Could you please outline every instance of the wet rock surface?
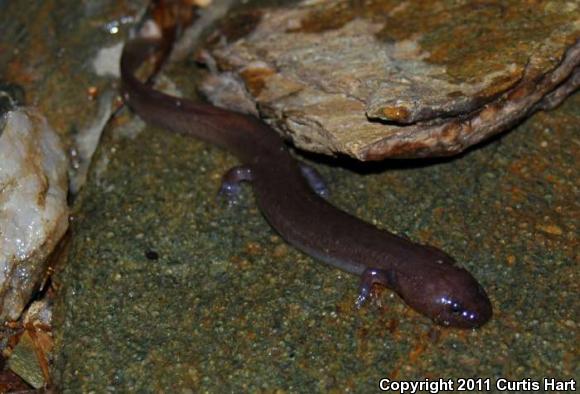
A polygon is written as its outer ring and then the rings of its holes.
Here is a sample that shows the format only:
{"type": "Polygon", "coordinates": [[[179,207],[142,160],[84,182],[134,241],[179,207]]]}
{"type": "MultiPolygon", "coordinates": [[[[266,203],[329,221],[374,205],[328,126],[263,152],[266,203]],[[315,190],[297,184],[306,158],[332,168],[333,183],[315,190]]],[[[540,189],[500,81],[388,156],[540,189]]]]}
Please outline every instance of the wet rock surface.
{"type": "Polygon", "coordinates": [[[68,183],[67,176],[68,162],[59,138],[40,114],[31,109],[17,109],[4,115],[4,126],[0,134],[0,322],[18,319],[33,292],[38,286],[46,271],[46,259],[68,227],[68,212],[67,199],[68,183]]]}
{"type": "MultiPolygon", "coordinates": [[[[453,155],[493,135],[503,131],[540,107],[554,105],[580,85],[580,41],[580,10],[576,3],[546,1],[524,4],[518,1],[490,1],[483,3],[436,1],[427,6],[422,2],[376,1],[354,2],[345,0],[330,2],[294,2],[291,7],[247,8],[232,12],[210,40],[217,65],[228,79],[234,74],[250,93],[261,114],[300,148],[327,154],[343,154],[362,160],[377,160],[389,157],[423,157],[453,155]],[[543,99],[553,91],[559,91],[557,100],[543,99]]],[[[213,101],[220,104],[221,96],[211,95],[213,101]]]]}
{"type": "Polygon", "coordinates": [[[62,139],[66,149],[72,157],[72,167],[70,171],[71,187],[74,193],[83,185],[89,163],[105,123],[114,109],[114,102],[117,92],[118,64],[124,33],[136,23],[146,6],[148,0],[107,0],[95,2],[83,2],[68,0],[58,0],[42,2],[25,0],[14,2],[0,2],[0,91],[3,83],[18,86],[23,92],[27,105],[36,107],[62,139]]]}

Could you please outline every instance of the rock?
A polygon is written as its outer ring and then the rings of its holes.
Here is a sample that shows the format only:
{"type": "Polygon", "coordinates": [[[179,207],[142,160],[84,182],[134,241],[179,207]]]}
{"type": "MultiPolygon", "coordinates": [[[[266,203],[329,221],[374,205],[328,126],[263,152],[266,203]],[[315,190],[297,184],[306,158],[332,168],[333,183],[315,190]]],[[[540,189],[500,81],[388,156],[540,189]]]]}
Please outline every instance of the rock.
{"type": "Polygon", "coordinates": [[[36,355],[37,347],[29,332],[25,331],[21,337],[19,343],[10,357],[8,365],[11,371],[12,371],[33,387],[37,389],[44,387],[47,382],[46,381],[36,355]]]}
{"type": "MultiPolygon", "coordinates": [[[[15,84],[4,82],[0,80],[0,117],[5,113],[19,105],[24,105],[25,99],[25,94],[24,89],[20,86],[15,84]]],[[[0,129],[4,127],[4,125],[0,123],[0,129]]]]}
{"type": "Polygon", "coordinates": [[[17,320],[45,273],[47,258],[68,227],[67,186],[67,159],[57,135],[40,114],[30,109],[21,109],[8,112],[5,116],[5,126],[0,135],[0,227],[0,321],[17,320]]]}
{"type": "Polygon", "coordinates": [[[96,2],[83,2],[68,0],[56,4],[50,0],[42,2],[25,0],[14,2],[0,2],[0,76],[0,112],[3,104],[2,90],[6,83],[19,86],[25,93],[26,102],[38,108],[59,135],[66,150],[71,153],[70,187],[73,197],[81,188],[85,181],[86,172],[101,135],[102,129],[116,106],[119,55],[124,38],[149,3],[145,0],[104,0],[96,2]]]}
{"type": "Polygon", "coordinates": [[[52,319],[52,304],[46,298],[40,301],[34,301],[26,311],[23,320],[23,333],[19,338],[18,343],[11,353],[8,363],[10,369],[36,389],[43,387],[50,383],[49,370],[49,362],[52,358],[52,351],[54,347],[51,329],[52,319]]]}
{"type": "MultiPolygon", "coordinates": [[[[345,154],[361,160],[378,160],[389,157],[423,157],[453,155],[495,134],[502,132],[532,112],[556,105],[579,86],[580,45],[579,8],[571,2],[556,7],[551,1],[540,1],[524,5],[516,1],[489,1],[484,4],[433,2],[426,8],[422,2],[395,2],[382,0],[368,2],[358,7],[347,1],[327,2],[304,1],[287,8],[247,9],[231,12],[209,41],[209,49],[218,67],[229,81],[235,80],[234,74],[252,96],[262,116],[300,148],[327,154],[345,154]]],[[[209,97],[218,105],[222,100],[214,94],[209,97]]],[[[212,84],[203,90],[219,92],[212,84]]]]}
{"type": "MultiPolygon", "coordinates": [[[[31,326],[40,326],[45,327],[48,331],[52,324],[52,304],[50,300],[46,298],[38,301],[34,301],[27,310],[24,316],[24,324],[31,326]]],[[[45,350],[51,350],[49,347],[45,350]]]]}

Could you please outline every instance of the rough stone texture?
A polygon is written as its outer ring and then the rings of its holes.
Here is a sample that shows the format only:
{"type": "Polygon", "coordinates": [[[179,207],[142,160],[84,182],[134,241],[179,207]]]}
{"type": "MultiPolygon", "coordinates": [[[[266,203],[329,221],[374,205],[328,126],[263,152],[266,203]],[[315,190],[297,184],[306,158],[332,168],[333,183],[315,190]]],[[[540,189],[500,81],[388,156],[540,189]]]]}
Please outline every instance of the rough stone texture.
{"type": "MultiPolygon", "coordinates": [[[[580,84],[580,8],[576,2],[539,1],[523,4],[519,1],[501,1],[473,2],[440,0],[429,2],[379,0],[361,2],[358,7],[345,1],[306,1],[284,8],[246,9],[231,13],[230,17],[211,38],[211,52],[229,82],[233,75],[247,88],[258,106],[260,113],[302,149],[330,154],[345,154],[361,160],[378,160],[387,157],[424,157],[456,154],[492,135],[505,130],[536,109],[556,104],[580,84]],[[555,90],[559,91],[544,104],[543,98],[555,90]]],[[[214,102],[221,103],[221,95],[210,94],[214,102]]]]}
{"type": "Polygon", "coordinates": [[[68,187],[67,174],[68,165],[64,151],[57,135],[49,126],[46,120],[35,111],[21,109],[6,113],[5,126],[0,132],[0,322],[18,319],[33,292],[44,275],[46,268],[46,259],[68,227],[68,217],[67,194],[68,187]]]}
{"type": "Polygon", "coordinates": [[[9,362],[9,366],[12,371],[33,387],[37,389],[41,389],[47,384],[46,380],[38,363],[36,350],[37,351],[36,345],[28,332],[25,332],[20,339],[17,347],[11,355],[9,362]]]}
{"type": "MultiPolygon", "coordinates": [[[[32,302],[22,319],[23,329],[18,330],[21,335],[15,348],[10,350],[10,356],[8,359],[8,367],[21,378],[35,388],[40,389],[50,383],[49,368],[49,363],[52,358],[53,341],[51,332],[52,322],[52,304],[49,298],[45,297],[44,299],[32,302]]],[[[0,385],[0,392],[3,390],[0,385]]]]}
{"type": "Polygon", "coordinates": [[[61,138],[72,157],[71,186],[75,193],[83,184],[86,171],[103,127],[113,110],[117,89],[118,66],[122,39],[140,17],[148,0],[109,0],[93,1],[57,0],[46,1],[22,0],[18,1],[0,1],[0,80],[15,84],[24,90],[27,104],[38,108],[61,138]]]}
{"type": "Polygon", "coordinates": [[[122,40],[123,34],[111,34],[115,31],[122,33],[127,31],[138,11],[143,9],[147,1],[109,0],[94,2],[82,2],[70,0],[39,1],[24,0],[16,2],[0,2],[0,75],[7,81],[18,84],[24,88],[28,104],[38,107],[58,133],[70,144],[70,135],[92,121],[98,110],[96,96],[110,88],[113,79],[100,77],[94,69],[94,62],[102,48],[111,47],[122,40]],[[96,94],[89,94],[90,87],[95,87],[96,94]]]}

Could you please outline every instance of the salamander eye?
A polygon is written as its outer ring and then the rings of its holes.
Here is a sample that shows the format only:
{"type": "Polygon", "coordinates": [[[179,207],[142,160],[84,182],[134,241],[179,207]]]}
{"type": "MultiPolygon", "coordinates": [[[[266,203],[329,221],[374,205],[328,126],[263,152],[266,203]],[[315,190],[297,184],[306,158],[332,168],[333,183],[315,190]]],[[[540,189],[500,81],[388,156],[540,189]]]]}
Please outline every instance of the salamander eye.
{"type": "Polygon", "coordinates": [[[451,312],[455,314],[461,313],[463,309],[462,306],[458,303],[452,303],[450,306],[451,312]]]}

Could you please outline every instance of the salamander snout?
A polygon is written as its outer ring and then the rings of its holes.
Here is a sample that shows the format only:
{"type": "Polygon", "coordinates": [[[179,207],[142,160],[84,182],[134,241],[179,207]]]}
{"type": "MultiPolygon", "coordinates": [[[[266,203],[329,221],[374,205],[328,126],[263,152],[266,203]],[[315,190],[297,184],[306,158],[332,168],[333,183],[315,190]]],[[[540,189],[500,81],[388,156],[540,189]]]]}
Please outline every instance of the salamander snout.
{"type": "Polygon", "coordinates": [[[461,328],[476,328],[481,326],[492,317],[492,307],[486,292],[469,272],[455,265],[449,257],[449,261],[442,262],[438,260],[434,265],[425,264],[427,268],[421,271],[417,270],[410,272],[406,275],[398,275],[397,290],[406,303],[416,310],[429,317],[436,323],[445,326],[461,328]],[[435,266],[436,268],[428,269],[435,266]]]}
{"type": "Polygon", "coordinates": [[[452,271],[443,276],[440,281],[435,281],[431,287],[429,298],[431,305],[430,312],[432,318],[436,323],[441,325],[462,328],[476,328],[487,322],[492,317],[492,307],[488,297],[484,289],[473,277],[469,272],[461,268],[453,267],[452,271]]]}

